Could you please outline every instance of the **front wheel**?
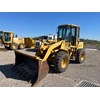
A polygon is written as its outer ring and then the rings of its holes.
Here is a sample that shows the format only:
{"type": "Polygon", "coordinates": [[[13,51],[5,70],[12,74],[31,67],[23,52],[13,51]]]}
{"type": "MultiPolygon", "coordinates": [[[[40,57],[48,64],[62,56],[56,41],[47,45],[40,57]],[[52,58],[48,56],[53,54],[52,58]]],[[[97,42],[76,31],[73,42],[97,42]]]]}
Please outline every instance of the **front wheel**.
{"type": "Polygon", "coordinates": [[[10,49],[13,50],[17,50],[18,49],[18,45],[15,43],[13,43],[10,45],[10,49]]]}
{"type": "Polygon", "coordinates": [[[25,48],[25,44],[24,43],[20,43],[19,45],[19,49],[24,49],[25,48]]]}
{"type": "Polygon", "coordinates": [[[54,63],[55,67],[54,67],[56,71],[57,72],[61,73],[66,71],[67,68],[69,64],[69,59],[68,55],[65,51],[61,51],[59,52],[58,52],[55,58],[54,63]]]}

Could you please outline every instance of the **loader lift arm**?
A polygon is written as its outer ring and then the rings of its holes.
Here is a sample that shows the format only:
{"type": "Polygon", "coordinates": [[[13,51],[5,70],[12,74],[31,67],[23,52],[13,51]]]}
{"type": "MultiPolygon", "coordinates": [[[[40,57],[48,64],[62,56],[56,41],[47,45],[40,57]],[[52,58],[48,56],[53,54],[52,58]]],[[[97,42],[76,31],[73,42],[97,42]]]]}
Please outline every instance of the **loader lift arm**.
{"type": "Polygon", "coordinates": [[[63,41],[60,41],[56,43],[51,45],[48,49],[42,61],[46,61],[50,55],[53,50],[61,45],[63,41]]]}

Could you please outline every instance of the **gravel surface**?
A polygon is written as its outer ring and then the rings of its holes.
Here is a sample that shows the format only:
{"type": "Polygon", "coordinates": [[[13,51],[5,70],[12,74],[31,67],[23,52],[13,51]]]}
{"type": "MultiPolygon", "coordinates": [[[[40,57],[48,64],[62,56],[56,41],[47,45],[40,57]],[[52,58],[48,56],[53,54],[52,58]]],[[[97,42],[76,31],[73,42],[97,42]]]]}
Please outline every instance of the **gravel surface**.
{"type": "MultiPolygon", "coordinates": [[[[84,62],[85,63],[79,64],[75,64],[74,62],[70,62],[68,69],[64,73],[58,74],[52,71],[53,72],[49,72],[49,73],[44,79],[39,82],[36,86],[41,87],[73,87],[77,86],[77,85],[80,81],[85,80],[91,82],[91,83],[100,84],[100,65],[99,67],[100,63],[100,51],[98,50],[88,50],[87,48],[86,53],[86,58],[84,62]]],[[[0,52],[0,87],[30,87],[31,85],[31,83],[29,83],[26,81],[22,80],[18,74],[14,73],[11,69],[14,65],[15,61],[15,56],[13,51],[9,51],[5,52],[0,52]]]]}

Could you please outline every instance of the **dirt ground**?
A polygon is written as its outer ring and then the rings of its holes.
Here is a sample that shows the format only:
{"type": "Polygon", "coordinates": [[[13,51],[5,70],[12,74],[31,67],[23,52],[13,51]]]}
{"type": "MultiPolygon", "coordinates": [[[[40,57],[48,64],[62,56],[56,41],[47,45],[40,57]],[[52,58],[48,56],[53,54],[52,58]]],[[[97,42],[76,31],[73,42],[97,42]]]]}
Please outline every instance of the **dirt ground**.
{"type": "MultiPolygon", "coordinates": [[[[86,49],[86,58],[84,63],[80,64],[76,64],[72,62],[71,61],[68,68],[65,73],[58,74],[54,72],[47,73],[49,74],[35,86],[42,87],[73,87],[77,86],[77,84],[83,80],[90,81],[88,82],[94,83],[99,85],[100,83],[100,51],[98,50],[90,50],[86,49]]],[[[29,83],[26,81],[21,80],[19,75],[18,75],[11,70],[11,69],[14,65],[15,61],[15,56],[13,51],[8,51],[6,52],[0,52],[0,87],[30,87],[31,85],[31,83],[29,83]]]]}

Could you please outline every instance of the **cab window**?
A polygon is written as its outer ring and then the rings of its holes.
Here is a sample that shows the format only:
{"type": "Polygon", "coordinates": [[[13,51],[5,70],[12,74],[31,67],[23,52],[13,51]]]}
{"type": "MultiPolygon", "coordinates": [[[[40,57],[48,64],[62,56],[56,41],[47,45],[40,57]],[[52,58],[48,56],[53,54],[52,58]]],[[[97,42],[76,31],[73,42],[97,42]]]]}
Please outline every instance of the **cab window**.
{"type": "Polygon", "coordinates": [[[72,32],[71,34],[71,28],[67,28],[66,30],[66,34],[65,39],[66,41],[70,41],[71,37],[72,32]]]}
{"type": "Polygon", "coordinates": [[[4,41],[8,42],[11,41],[11,34],[10,34],[6,32],[4,34],[4,41]]]}

